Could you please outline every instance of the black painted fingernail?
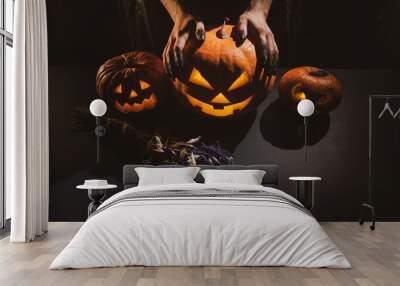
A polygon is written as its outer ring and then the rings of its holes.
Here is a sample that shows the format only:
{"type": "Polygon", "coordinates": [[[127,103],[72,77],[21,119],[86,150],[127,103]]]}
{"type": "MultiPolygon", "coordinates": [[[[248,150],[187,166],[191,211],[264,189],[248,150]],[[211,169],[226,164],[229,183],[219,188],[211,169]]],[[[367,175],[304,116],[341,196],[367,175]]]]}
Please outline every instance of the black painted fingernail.
{"type": "Polygon", "coordinates": [[[204,31],[201,31],[197,33],[197,37],[200,41],[204,41],[205,39],[205,35],[204,31]]]}

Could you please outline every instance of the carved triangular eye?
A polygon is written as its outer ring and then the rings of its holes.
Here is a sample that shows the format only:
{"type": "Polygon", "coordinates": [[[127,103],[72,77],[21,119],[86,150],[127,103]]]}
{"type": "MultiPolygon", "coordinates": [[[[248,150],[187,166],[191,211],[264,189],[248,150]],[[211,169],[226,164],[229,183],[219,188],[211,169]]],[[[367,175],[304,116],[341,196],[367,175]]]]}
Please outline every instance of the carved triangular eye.
{"type": "Polygon", "coordinates": [[[144,81],[140,80],[139,81],[139,82],[141,90],[142,90],[146,89],[150,87],[150,84],[144,81]]]}
{"type": "Polygon", "coordinates": [[[118,84],[114,89],[114,93],[118,94],[122,94],[123,92],[122,88],[122,84],[118,84]]]}
{"type": "Polygon", "coordinates": [[[245,72],[243,72],[231,85],[228,89],[228,91],[231,91],[241,87],[248,83],[250,80],[247,73],[245,72]]]}
{"type": "Polygon", "coordinates": [[[193,68],[193,69],[189,78],[189,82],[203,87],[211,90],[215,89],[210,85],[210,84],[201,74],[196,68],[193,68]]]}

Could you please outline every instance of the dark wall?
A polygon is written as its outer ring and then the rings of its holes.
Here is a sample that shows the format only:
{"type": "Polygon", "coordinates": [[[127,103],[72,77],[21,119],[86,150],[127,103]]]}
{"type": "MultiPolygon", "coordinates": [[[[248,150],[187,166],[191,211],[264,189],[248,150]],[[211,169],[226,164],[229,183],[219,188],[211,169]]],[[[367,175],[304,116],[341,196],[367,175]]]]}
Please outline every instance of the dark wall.
{"type": "MultiPolygon", "coordinates": [[[[345,95],[340,106],[330,114],[329,130],[321,140],[310,148],[310,157],[308,165],[304,161],[304,149],[290,150],[277,148],[265,140],[262,125],[277,125],[281,132],[278,136],[287,137],[288,133],[284,119],[265,122],[271,106],[276,98],[276,90],[260,108],[255,123],[247,135],[235,151],[236,159],[242,163],[279,163],[281,167],[280,182],[280,188],[294,195],[296,185],[288,181],[288,177],[300,175],[314,175],[322,177],[323,181],[317,185],[317,202],[313,212],[320,220],[353,220],[358,218],[360,203],[368,199],[368,170],[369,162],[368,158],[369,138],[369,94],[400,94],[400,83],[398,79],[400,71],[354,70],[331,70],[341,81],[345,89],[345,95]]],[[[311,133],[320,130],[315,126],[319,124],[311,119],[311,133]]],[[[387,196],[385,201],[390,202],[393,197],[387,196]]]]}
{"type": "MultiPolygon", "coordinates": [[[[330,1],[321,6],[320,1],[275,1],[271,22],[283,21],[285,25],[274,24],[281,53],[281,69],[278,77],[291,66],[304,65],[315,65],[333,72],[342,83],[345,93],[341,104],[328,117],[311,119],[311,136],[314,140],[310,150],[310,161],[305,165],[301,131],[293,123],[302,119],[281,111],[277,104],[277,91],[276,87],[256,111],[238,120],[215,123],[195,116],[183,109],[173,96],[161,111],[132,119],[136,128],[151,134],[156,132],[173,136],[184,140],[201,134],[208,143],[217,142],[234,153],[236,164],[276,163],[281,165],[280,184],[281,189],[293,194],[296,186],[288,181],[288,176],[303,175],[314,175],[323,177],[323,181],[317,187],[317,202],[314,212],[320,220],[344,220],[358,218],[359,203],[367,199],[368,183],[368,94],[395,94],[400,92],[398,47],[398,34],[395,15],[396,1],[353,1],[330,1]],[[288,2],[295,2],[295,6],[288,9],[288,2]],[[365,9],[359,12],[361,3],[365,9]]],[[[100,169],[111,182],[120,183],[123,163],[140,163],[144,150],[139,138],[128,141],[110,129],[102,142],[102,168],[95,164],[95,153],[94,118],[88,115],[83,120],[74,113],[77,108],[87,109],[91,101],[96,97],[95,78],[98,67],[108,58],[134,49],[125,17],[121,16],[121,1],[77,1],[53,0],[47,2],[49,33],[49,62],[50,154],[50,221],[80,221],[86,218],[88,199],[85,191],[77,191],[74,187],[100,169]]],[[[157,41],[153,51],[158,55],[162,50],[172,23],[157,1],[151,1],[151,12],[159,17],[151,17],[157,41]]]]}
{"type": "MultiPolygon", "coordinates": [[[[233,148],[236,163],[251,164],[259,164],[277,163],[281,165],[280,188],[294,195],[295,185],[287,180],[289,176],[302,175],[314,175],[324,178],[317,188],[317,202],[314,212],[320,220],[344,220],[357,218],[360,203],[368,198],[368,102],[370,94],[391,94],[400,93],[399,71],[355,70],[331,70],[342,82],[345,89],[345,94],[342,102],[338,108],[330,114],[329,129],[324,137],[317,143],[310,147],[310,161],[305,165],[303,149],[282,149],[271,144],[285,145],[286,139],[297,141],[303,137],[284,122],[285,118],[269,117],[277,97],[276,88],[258,109],[256,117],[244,136],[236,133],[242,125],[227,130],[219,129],[218,133],[221,138],[239,139],[236,147],[233,148]],[[270,129],[281,130],[269,136],[270,129]]],[[[93,69],[50,67],[50,86],[51,124],[51,171],[50,216],[51,220],[81,220],[85,218],[88,201],[86,191],[75,191],[75,186],[89,176],[95,162],[95,137],[93,132],[76,132],[69,116],[76,106],[87,106],[93,97],[93,69]],[[75,95],[83,93],[86,97],[75,95]]],[[[107,175],[116,182],[120,183],[122,168],[118,164],[115,153],[118,146],[104,150],[104,161],[111,166],[107,175]]],[[[176,113],[179,120],[187,121],[186,112],[176,113]]],[[[319,123],[311,119],[311,134],[319,123]]],[[[183,139],[190,135],[182,134],[183,139]]],[[[130,160],[125,163],[135,163],[130,160]]],[[[133,149],[129,152],[136,153],[133,149]]]]}
{"type": "MultiPolygon", "coordinates": [[[[400,68],[400,37],[400,19],[398,15],[400,8],[400,2],[396,0],[356,0],[352,1],[344,0],[327,1],[313,0],[274,0],[268,20],[280,50],[280,66],[313,65],[334,68],[400,68]]],[[[132,0],[68,0],[51,0],[46,3],[47,7],[49,42],[49,65],[99,65],[109,58],[131,50],[138,49],[130,36],[135,30],[133,12],[126,16],[127,4],[132,0]]],[[[146,2],[150,25],[154,41],[153,53],[161,54],[165,45],[172,27],[172,21],[158,0],[150,0],[146,2]]],[[[186,0],[182,2],[199,2],[204,14],[209,14],[212,9],[213,22],[221,23],[224,16],[231,16],[233,24],[238,13],[236,9],[226,7],[241,6],[242,1],[220,0],[217,8],[214,0],[193,1],[186,0]]],[[[148,45],[141,48],[150,50],[148,45]]],[[[145,34],[142,41],[146,43],[145,34]]]]}

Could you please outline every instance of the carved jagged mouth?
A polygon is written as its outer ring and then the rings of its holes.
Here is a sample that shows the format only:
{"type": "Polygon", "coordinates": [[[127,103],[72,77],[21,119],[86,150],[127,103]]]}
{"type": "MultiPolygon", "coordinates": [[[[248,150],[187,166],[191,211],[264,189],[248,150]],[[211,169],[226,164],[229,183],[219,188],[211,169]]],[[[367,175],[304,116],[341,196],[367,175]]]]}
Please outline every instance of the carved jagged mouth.
{"type": "Polygon", "coordinates": [[[157,97],[156,97],[153,92],[148,98],[146,98],[141,102],[136,102],[131,104],[127,102],[123,103],[123,104],[118,100],[115,101],[115,107],[120,111],[124,113],[139,112],[143,110],[144,109],[152,109],[156,106],[157,102],[157,97]]]}
{"type": "Polygon", "coordinates": [[[243,110],[250,102],[252,99],[254,95],[253,95],[242,101],[238,103],[224,105],[220,105],[220,104],[214,106],[214,105],[207,103],[206,103],[191,96],[187,94],[186,93],[186,97],[190,104],[195,107],[200,109],[203,113],[213,116],[218,117],[226,117],[234,114],[235,112],[243,110]]]}
{"type": "Polygon", "coordinates": [[[134,91],[134,96],[123,94],[117,95],[117,100],[121,105],[125,105],[123,104],[127,103],[130,105],[134,105],[132,104],[137,103],[141,104],[145,99],[150,99],[151,96],[155,94],[151,92],[146,92],[139,95],[135,92],[134,91]]]}

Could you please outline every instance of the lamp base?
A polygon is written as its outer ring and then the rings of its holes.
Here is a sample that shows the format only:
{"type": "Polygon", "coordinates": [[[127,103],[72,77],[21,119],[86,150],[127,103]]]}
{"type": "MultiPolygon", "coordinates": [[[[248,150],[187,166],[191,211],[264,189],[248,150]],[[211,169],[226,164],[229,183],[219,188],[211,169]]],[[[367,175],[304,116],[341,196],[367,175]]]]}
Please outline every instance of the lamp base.
{"type": "Polygon", "coordinates": [[[375,210],[374,206],[368,203],[363,203],[361,206],[360,215],[359,224],[362,225],[363,225],[365,219],[363,209],[365,209],[365,208],[370,211],[371,215],[372,224],[370,226],[370,230],[375,230],[375,210]]]}
{"type": "Polygon", "coordinates": [[[104,126],[100,125],[98,125],[95,129],[95,135],[100,137],[105,136],[106,132],[106,128],[104,126]]]}

